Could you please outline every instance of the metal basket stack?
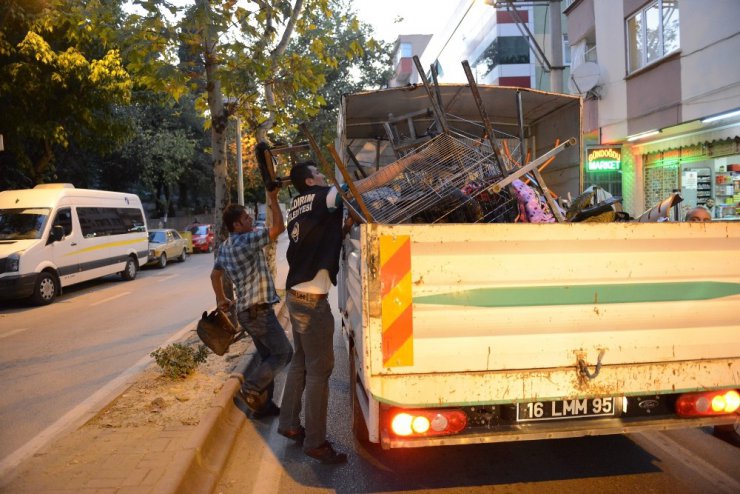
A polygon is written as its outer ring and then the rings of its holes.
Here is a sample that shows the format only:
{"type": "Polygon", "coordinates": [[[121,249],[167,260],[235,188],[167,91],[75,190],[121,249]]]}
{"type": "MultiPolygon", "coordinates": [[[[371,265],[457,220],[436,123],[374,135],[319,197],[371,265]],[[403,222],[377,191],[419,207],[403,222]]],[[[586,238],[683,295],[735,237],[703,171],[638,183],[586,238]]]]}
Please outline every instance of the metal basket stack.
{"type": "Polygon", "coordinates": [[[445,133],[436,136],[396,162],[404,164],[404,171],[383,186],[362,194],[362,198],[376,222],[389,224],[446,222],[451,223],[512,222],[516,214],[516,200],[505,190],[495,194],[486,189],[504,176],[493,155],[485,151],[491,146],[483,146],[470,139],[461,139],[445,133]]]}

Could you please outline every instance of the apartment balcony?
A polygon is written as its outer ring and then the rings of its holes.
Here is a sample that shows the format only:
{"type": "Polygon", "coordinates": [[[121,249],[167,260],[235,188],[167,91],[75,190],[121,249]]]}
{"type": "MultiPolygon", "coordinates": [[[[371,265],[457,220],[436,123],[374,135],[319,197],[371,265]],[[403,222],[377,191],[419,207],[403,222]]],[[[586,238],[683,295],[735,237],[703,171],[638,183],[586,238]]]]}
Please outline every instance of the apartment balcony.
{"type": "Polygon", "coordinates": [[[399,85],[404,85],[410,83],[411,76],[414,70],[414,66],[413,61],[411,57],[404,57],[400,59],[398,64],[397,64],[394,78],[395,82],[399,85]]]}

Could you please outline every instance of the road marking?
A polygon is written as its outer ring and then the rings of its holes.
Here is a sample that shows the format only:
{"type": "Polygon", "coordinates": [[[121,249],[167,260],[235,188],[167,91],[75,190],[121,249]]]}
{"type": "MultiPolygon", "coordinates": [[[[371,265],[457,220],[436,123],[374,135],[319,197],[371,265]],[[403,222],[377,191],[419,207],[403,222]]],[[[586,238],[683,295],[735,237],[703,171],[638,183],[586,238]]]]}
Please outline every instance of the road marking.
{"type": "Polygon", "coordinates": [[[668,437],[665,433],[657,432],[655,433],[637,433],[630,435],[639,441],[651,444],[679,462],[686,468],[692,471],[714,487],[713,492],[730,494],[740,492],[740,483],[711,464],[703,460],[694,453],[668,437]]]}
{"type": "Polygon", "coordinates": [[[26,331],[30,328],[21,328],[19,329],[13,330],[5,334],[1,335],[0,334],[0,339],[8,337],[19,333],[25,331],[26,331]]]}
{"type": "Polygon", "coordinates": [[[94,306],[111,301],[130,294],[132,292],[124,292],[117,295],[112,296],[94,303],[88,305],[91,307],[94,306]]]}
{"type": "MultiPolygon", "coordinates": [[[[0,461],[0,488],[13,480],[13,476],[8,474],[19,465],[60,435],[81,426],[94,417],[100,410],[111,402],[122,392],[134,383],[139,375],[154,359],[148,354],[72,409],[54,423],[42,431],[24,445],[0,461]]],[[[185,334],[192,331],[197,323],[197,318],[180,329],[162,344],[158,346],[166,346],[183,338],[185,334]]]]}
{"type": "MultiPolygon", "coordinates": [[[[173,275],[164,276],[157,280],[157,282],[162,282],[173,278],[177,276],[178,275],[173,274],[173,275]]],[[[158,278],[160,278],[159,276],[158,278]]]]}

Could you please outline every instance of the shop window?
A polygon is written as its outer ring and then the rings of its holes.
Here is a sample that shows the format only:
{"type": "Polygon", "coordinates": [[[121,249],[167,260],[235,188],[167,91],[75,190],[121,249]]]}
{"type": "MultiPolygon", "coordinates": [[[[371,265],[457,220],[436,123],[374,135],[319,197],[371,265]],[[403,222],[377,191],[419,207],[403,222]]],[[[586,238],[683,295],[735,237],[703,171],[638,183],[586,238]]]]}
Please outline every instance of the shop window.
{"type": "Polygon", "coordinates": [[[679,176],[680,168],[678,163],[668,165],[652,166],[645,169],[644,187],[645,195],[645,208],[651,208],[668,197],[679,188],[679,176]]]}
{"type": "Polygon", "coordinates": [[[654,0],[646,5],[632,16],[626,20],[628,71],[630,73],[655,62],[678,50],[680,46],[679,41],[679,0],[654,0]]]}
{"type": "Polygon", "coordinates": [[[584,182],[585,187],[595,185],[615,196],[622,196],[622,173],[620,169],[615,171],[603,171],[593,172],[585,171],[584,182]]]}

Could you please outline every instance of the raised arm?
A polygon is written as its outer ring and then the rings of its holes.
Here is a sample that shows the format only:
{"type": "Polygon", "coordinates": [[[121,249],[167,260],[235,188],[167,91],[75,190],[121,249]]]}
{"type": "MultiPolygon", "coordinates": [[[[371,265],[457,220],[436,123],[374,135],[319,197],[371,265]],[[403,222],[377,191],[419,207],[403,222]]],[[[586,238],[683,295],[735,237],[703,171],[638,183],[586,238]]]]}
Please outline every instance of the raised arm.
{"type": "Polygon", "coordinates": [[[285,226],[281,208],[279,206],[277,198],[280,188],[276,188],[267,193],[269,202],[268,206],[272,212],[272,223],[269,230],[269,238],[274,242],[285,229],[285,226]]]}

